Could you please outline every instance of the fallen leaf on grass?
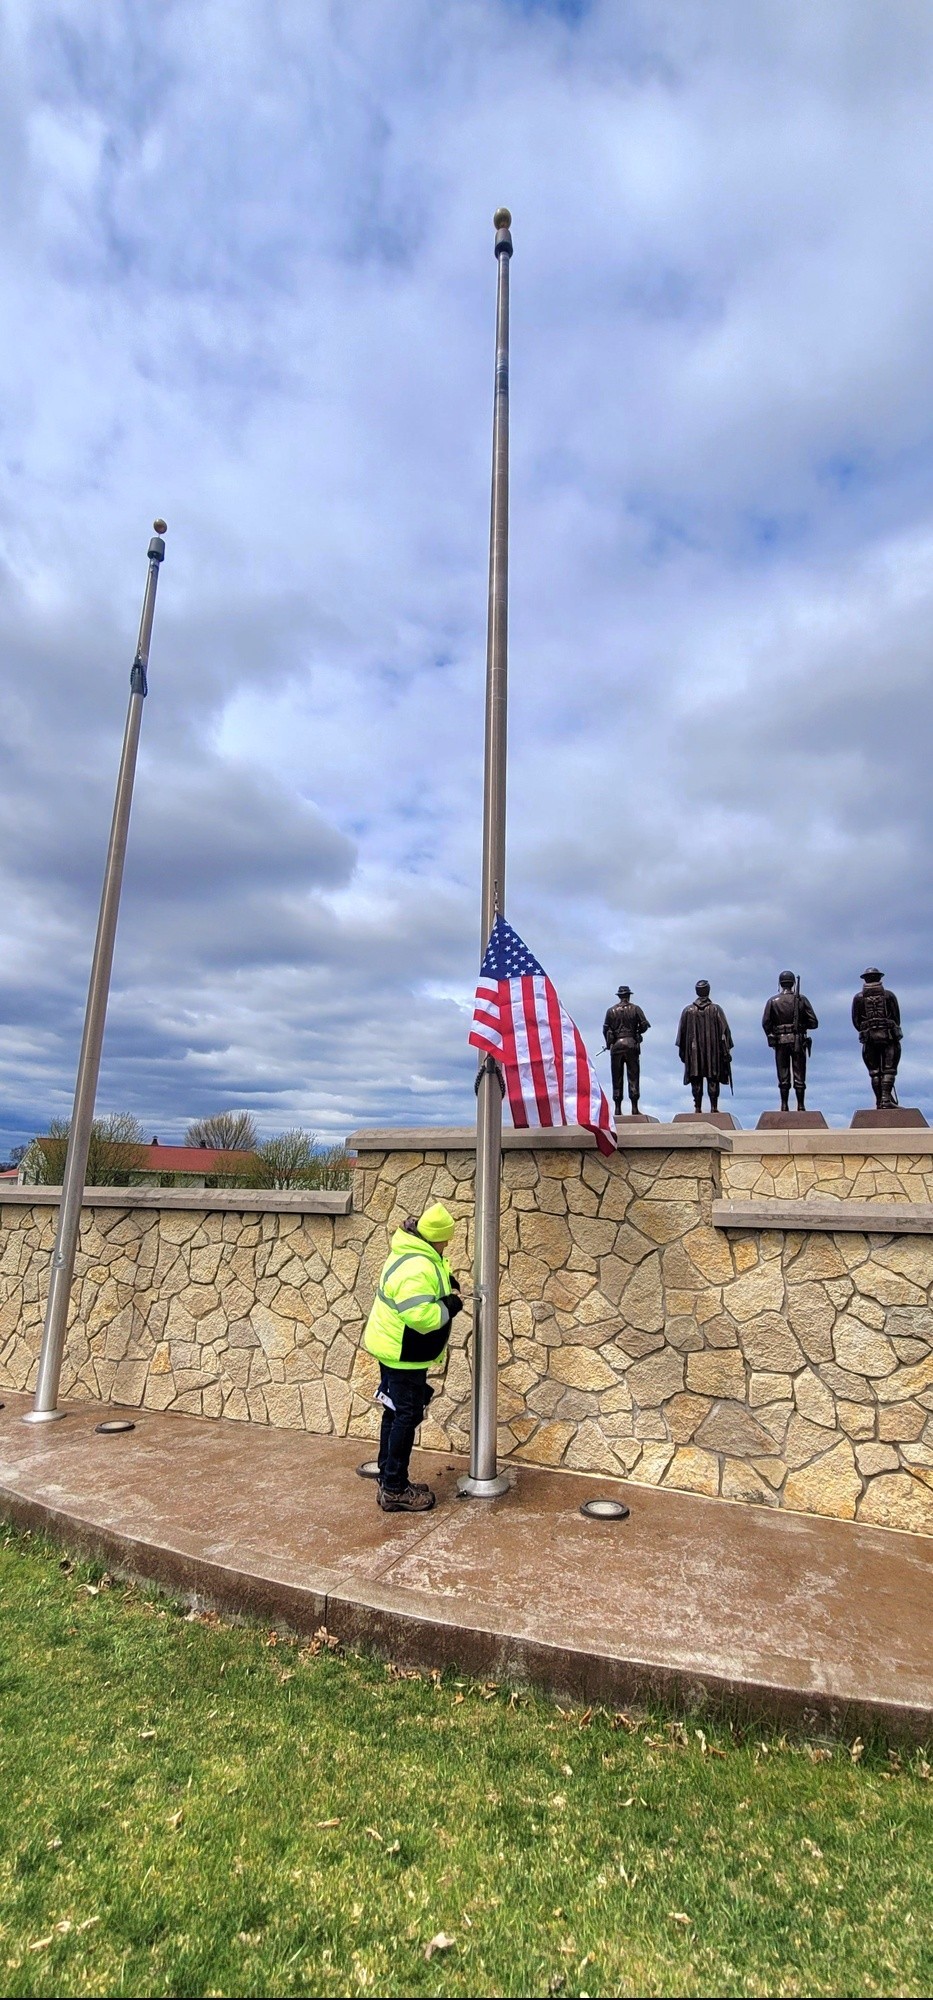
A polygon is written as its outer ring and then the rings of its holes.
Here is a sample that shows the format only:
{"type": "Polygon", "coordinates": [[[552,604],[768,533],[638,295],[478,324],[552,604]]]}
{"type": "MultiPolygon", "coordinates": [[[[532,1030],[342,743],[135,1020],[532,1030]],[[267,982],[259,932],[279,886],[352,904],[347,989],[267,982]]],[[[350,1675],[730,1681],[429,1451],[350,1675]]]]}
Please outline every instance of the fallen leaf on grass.
{"type": "Polygon", "coordinates": [[[60,1837],[54,1836],[47,1841],[46,1845],[49,1850],[56,1850],[61,1848],[63,1843],[60,1837]]]}
{"type": "Polygon", "coordinates": [[[83,1932],[97,1924],[101,1920],[96,1915],[84,1920],[77,1925],[78,1932],[83,1932]]]}
{"type": "Polygon", "coordinates": [[[833,1754],[829,1748],[807,1744],[805,1748],[805,1755],[813,1765],[830,1762],[833,1754]]]}
{"type": "Polygon", "coordinates": [[[140,1741],[153,1740],[156,1735],[156,1729],[150,1728],[138,1732],[140,1741]]]}
{"type": "Polygon", "coordinates": [[[700,1744],[702,1756],[709,1756],[725,1761],[726,1753],[717,1747],[709,1744],[705,1734],[702,1729],[696,1728],[694,1734],[700,1744]]]}
{"type": "MultiPolygon", "coordinates": [[[[401,1850],[401,1842],[397,1839],[386,1847],[387,1854],[398,1854],[401,1850]]],[[[465,1920],[469,1923],[469,1919],[465,1920]]]]}
{"type": "Polygon", "coordinates": [[[456,1940],[441,1930],[424,1946],[424,1957],[426,1961],[430,1961],[435,1952],[444,1952],[454,1947],[456,1940]]]}
{"type": "Polygon", "coordinates": [[[176,1812],[169,1816],[167,1823],[172,1829],[177,1830],[183,1822],[184,1818],[184,1810],[180,1808],[176,1812]]]}
{"type": "Polygon", "coordinates": [[[673,1921],[682,1926],[688,1926],[693,1922],[688,1914],[683,1912],[668,1912],[668,1917],[673,1921]]]}
{"type": "Polygon", "coordinates": [[[48,1936],[36,1940],[29,1943],[28,1949],[33,1952],[43,1950],[49,1947],[53,1941],[53,1937],[50,1933],[48,1936]]]}
{"type": "Polygon", "coordinates": [[[864,1744],[862,1738],[857,1736],[850,1747],[849,1752],[850,1760],[854,1765],[861,1761],[864,1751],[864,1744]]]}
{"type": "Polygon", "coordinates": [[[314,1823],[315,1828],[319,1830],[329,1830],[338,1827],[341,1823],[340,1818],[331,1818],[314,1823]]]}
{"type": "Polygon", "coordinates": [[[384,1836],[374,1827],[368,1826],[363,1829],[368,1835],[381,1844],[384,1836]]]}
{"type": "Polygon", "coordinates": [[[311,1657],[317,1657],[324,1650],[337,1654],[340,1650],[342,1642],[323,1625],[315,1631],[311,1640],[301,1650],[298,1656],[300,1660],[304,1661],[311,1657]]]}
{"type": "Polygon", "coordinates": [[[823,1851],[815,1842],[805,1836],[800,1843],[800,1847],[816,1858],[823,1859],[823,1851]]]}

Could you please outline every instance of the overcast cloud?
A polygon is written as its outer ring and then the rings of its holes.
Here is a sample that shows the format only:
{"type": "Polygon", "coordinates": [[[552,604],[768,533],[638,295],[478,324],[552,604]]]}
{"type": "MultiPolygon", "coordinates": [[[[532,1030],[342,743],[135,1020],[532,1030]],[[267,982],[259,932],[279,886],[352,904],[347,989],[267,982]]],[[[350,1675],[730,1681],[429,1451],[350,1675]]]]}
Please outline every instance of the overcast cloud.
{"type": "Polygon", "coordinates": [[[933,16],[922,0],[592,0],[111,0],[9,0],[0,56],[0,577],[3,955],[0,964],[1,1144],[23,1139],[69,1109],[151,517],[169,520],[99,1106],[133,1111],[164,1140],[211,1108],[252,1106],[264,1131],[300,1122],[333,1139],[358,1124],[464,1121],[473,1113],[467,1022],[476,969],[494,288],[493,208],[513,208],[511,721],[508,916],[548,968],[594,1050],[617,983],[630,982],[653,1023],[643,1059],[645,1108],[663,1116],[685,1107],[673,1032],[698,976],[709,976],[736,1033],[736,1113],[748,1125],[777,1097],[759,1015],[783,965],[798,969],[820,1017],[810,1099],[842,1124],[868,1092],[847,1008],[864,964],[878,962],[900,994],[907,1027],[900,1096],[932,1113],[933,1012],[930,749],[933,721],[933,16]]]}

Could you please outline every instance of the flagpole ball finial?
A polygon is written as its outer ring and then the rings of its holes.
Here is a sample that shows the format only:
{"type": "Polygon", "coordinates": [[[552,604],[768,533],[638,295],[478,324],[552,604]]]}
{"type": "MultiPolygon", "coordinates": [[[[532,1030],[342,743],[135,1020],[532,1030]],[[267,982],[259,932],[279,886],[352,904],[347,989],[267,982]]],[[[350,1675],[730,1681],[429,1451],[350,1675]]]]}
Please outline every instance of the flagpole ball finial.
{"type": "Polygon", "coordinates": [[[162,518],[157,518],[153,523],[154,532],[160,535],[164,535],[167,531],[167,523],[162,518]]]}
{"type": "Polygon", "coordinates": [[[495,213],[493,220],[495,229],[508,229],[511,225],[512,218],[511,213],[506,207],[500,207],[495,213]]]}

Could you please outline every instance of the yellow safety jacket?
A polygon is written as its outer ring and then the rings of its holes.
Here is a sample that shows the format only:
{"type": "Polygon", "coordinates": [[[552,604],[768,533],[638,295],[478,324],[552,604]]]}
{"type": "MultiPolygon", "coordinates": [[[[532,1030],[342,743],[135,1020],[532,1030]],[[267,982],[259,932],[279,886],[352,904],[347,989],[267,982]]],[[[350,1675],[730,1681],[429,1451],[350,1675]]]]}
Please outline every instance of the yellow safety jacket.
{"type": "Polygon", "coordinates": [[[390,1254],[384,1266],[364,1334],[364,1345],[379,1361],[390,1367],[406,1369],[424,1368],[444,1360],[451,1314],[441,1298],[451,1291],[451,1269],[447,1261],[422,1238],[400,1227],[393,1233],[390,1254]]]}

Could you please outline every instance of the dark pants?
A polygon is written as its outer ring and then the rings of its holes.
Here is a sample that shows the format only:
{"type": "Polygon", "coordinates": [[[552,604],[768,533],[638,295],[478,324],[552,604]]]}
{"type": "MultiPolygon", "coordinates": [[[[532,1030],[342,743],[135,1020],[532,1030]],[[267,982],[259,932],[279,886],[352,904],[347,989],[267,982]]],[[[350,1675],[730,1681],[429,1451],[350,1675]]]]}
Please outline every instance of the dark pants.
{"type": "Polygon", "coordinates": [[[638,1048],[616,1045],[611,1048],[611,1064],[614,1107],[616,1111],[620,1111],[623,1098],[625,1077],[627,1072],[630,1101],[634,1107],[638,1103],[640,1091],[640,1054],[638,1048]]]}
{"type": "Polygon", "coordinates": [[[774,1049],[776,1064],[777,1076],[782,1105],[786,1110],[792,1080],[795,1092],[800,1096],[805,1092],[807,1068],[807,1055],[805,1047],[778,1043],[774,1049]]]}
{"type": "Polygon", "coordinates": [[[702,1109],[703,1088],[705,1080],[708,1091],[711,1111],[717,1111],[720,1086],[719,1079],[705,1079],[701,1076],[690,1078],[695,1110],[699,1113],[702,1109]]]}
{"type": "Polygon", "coordinates": [[[892,1105],[895,1081],[901,1053],[900,1043],[896,1041],[886,1042],[866,1040],[862,1043],[862,1058],[869,1071],[878,1108],[892,1105]]]}
{"type": "Polygon", "coordinates": [[[378,1458],[379,1481],[387,1491],[402,1492],[409,1482],[409,1467],[416,1431],[422,1420],[427,1405],[433,1395],[424,1369],[395,1369],[380,1363],[380,1391],[395,1407],[383,1409],[378,1458]]]}

